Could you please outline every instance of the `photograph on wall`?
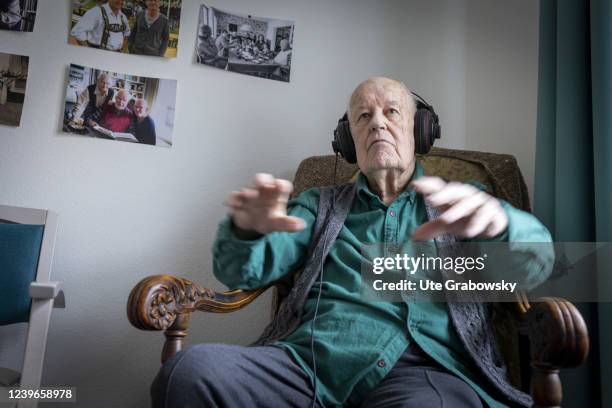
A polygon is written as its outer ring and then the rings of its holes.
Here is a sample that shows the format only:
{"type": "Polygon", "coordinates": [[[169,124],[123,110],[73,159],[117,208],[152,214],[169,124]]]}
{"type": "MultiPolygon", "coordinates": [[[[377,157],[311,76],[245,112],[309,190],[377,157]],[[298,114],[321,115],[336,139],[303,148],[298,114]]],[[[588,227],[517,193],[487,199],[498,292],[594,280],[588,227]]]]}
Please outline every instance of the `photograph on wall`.
{"type": "Polygon", "coordinates": [[[196,44],[196,59],[198,63],[226,70],[280,81],[289,82],[290,78],[293,45],[294,21],[258,17],[219,10],[202,4],[200,10],[196,44]]]}
{"type": "Polygon", "coordinates": [[[37,9],[37,4],[38,0],[0,0],[0,29],[5,30],[28,32],[33,32],[37,9]]]}
{"type": "Polygon", "coordinates": [[[110,72],[104,70],[73,64],[69,67],[63,118],[63,131],[70,133],[99,138],[168,147],[172,147],[172,138],[176,97],[177,81],[110,72]]]}
{"type": "Polygon", "coordinates": [[[29,57],[19,55],[0,53],[0,125],[19,126],[21,119],[26,90],[26,86],[28,74],[29,57]]]}
{"type": "Polygon", "coordinates": [[[71,44],[112,51],[132,54],[172,58],[176,58],[179,33],[179,28],[182,0],[70,0],[72,5],[72,15],[68,41],[71,44]]]}

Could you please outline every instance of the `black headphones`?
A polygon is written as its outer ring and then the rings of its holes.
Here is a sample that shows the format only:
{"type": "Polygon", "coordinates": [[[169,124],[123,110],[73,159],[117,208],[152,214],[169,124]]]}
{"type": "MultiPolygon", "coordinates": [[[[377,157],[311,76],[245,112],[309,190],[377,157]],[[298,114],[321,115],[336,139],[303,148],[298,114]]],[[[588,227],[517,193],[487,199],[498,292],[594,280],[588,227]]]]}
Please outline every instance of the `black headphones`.
{"type": "MultiPolygon", "coordinates": [[[[435,140],[441,137],[441,129],[438,117],[434,110],[434,108],[415,92],[411,92],[416,98],[416,104],[417,110],[414,117],[415,154],[427,154],[433,145],[435,140]]],[[[334,139],[332,142],[332,146],[334,153],[339,154],[349,163],[356,163],[357,161],[354,142],[351,134],[347,112],[339,121],[334,133],[334,139]]]]}

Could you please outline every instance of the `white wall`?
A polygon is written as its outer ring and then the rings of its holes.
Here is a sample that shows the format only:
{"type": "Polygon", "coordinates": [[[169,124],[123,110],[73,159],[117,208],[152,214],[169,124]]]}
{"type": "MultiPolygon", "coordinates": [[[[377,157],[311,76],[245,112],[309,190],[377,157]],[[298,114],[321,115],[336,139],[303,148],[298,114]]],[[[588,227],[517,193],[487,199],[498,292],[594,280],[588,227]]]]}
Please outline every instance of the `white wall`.
{"type": "Polygon", "coordinates": [[[443,136],[436,146],[511,154],[516,157],[526,180],[531,196],[533,192],[537,100],[538,0],[432,0],[426,2],[410,1],[405,4],[402,19],[406,22],[400,62],[396,68],[395,75],[433,104],[441,118],[443,136]]]}
{"type": "Polygon", "coordinates": [[[466,148],[465,83],[465,60],[467,52],[466,37],[466,11],[465,0],[432,0],[427,2],[411,1],[405,3],[401,17],[405,27],[399,53],[400,61],[396,68],[395,76],[402,80],[413,90],[433,105],[440,118],[442,129],[442,139],[437,142],[437,146],[457,148],[466,148]]]}
{"type": "MultiPolygon", "coordinates": [[[[21,128],[0,127],[0,203],[53,209],[61,215],[53,277],[66,282],[67,310],[54,310],[48,348],[45,383],[78,386],[79,407],[139,407],[148,405],[148,387],[157,370],[163,335],[133,329],[126,320],[125,305],[130,288],[146,275],[169,273],[186,277],[216,289],[224,289],[212,276],[210,251],[218,220],[226,213],[221,203],[227,192],[248,182],[254,171],[265,171],[291,179],[300,160],[309,155],[330,153],[331,132],[345,108],[349,93],[358,82],[372,75],[389,75],[403,80],[434,103],[444,123],[444,140],[439,145],[517,154],[522,165],[532,170],[535,118],[530,104],[522,105],[502,95],[523,95],[525,100],[535,100],[535,61],[536,21],[530,1],[442,0],[427,1],[300,0],[219,0],[209,4],[225,10],[296,21],[291,84],[235,74],[193,64],[193,51],[200,0],[184,0],[178,59],[165,61],[138,56],[113,54],[66,45],[69,6],[57,7],[56,2],[40,1],[37,25],[32,34],[0,32],[0,51],[30,55],[30,75],[21,128]],[[87,138],[59,133],[68,66],[72,62],[132,74],[179,79],[173,146],[169,149],[87,138]],[[488,91],[498,114],[481,118],[488,91]],[[493,51],[497,58],[494,65],[482,63],[493,51]],[[500,136],[517,135],[512,144],[500,136]],[[524,61],[518,68],[505,62],[524,61]],[[506,21],[505,13],[511,13],[512,20],[506,21]],[[482,21],[486,15],[495,21],[482,21]]],[[[191,319],[190,342],[227,342],[245,344],[257,337],[268,320],[269,294],[246,309],[230,315],[199,315],[191,319]]]]}
{"type": "Polygon", "coordinates": [[[471,149],[476,146],[478,150],[512,154],[516,157],[527,183],[532,199],[535,167],[535,142],[537,107],[538,35],[538,12],[539,2],[531,0],[496,1],[482,0],[468,0],[466,74],[466,118],[466,146],[471,149]]]}
{"type": "Polygon", "coordinates": [[[178,82],[174,80],[161,80],[159,83],[159,87],[156,98],[156,102],[151,109],[150,116],[158,119],[156,125],[156,137],[165,141],[172,141],[174,136],[173,125],[174,112],[176,111],[175,100],[177,93],[178,82]]]}

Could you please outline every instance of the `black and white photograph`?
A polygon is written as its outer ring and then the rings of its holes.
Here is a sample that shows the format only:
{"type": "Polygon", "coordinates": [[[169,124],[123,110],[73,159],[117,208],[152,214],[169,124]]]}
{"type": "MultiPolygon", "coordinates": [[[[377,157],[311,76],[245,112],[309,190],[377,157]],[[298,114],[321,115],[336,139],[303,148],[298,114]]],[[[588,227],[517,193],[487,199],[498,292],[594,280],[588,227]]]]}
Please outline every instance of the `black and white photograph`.
{"type": "Polygon", "coordinates": [[[63,119],[63,131],[70,133],[98,138],[167,147],[172,147],[172,138],[176,98],[177,81],[111,72],[100,69],[71,64],[69,68],[63,119]]]}
{"type": "Polygon", "coordinates": [[[289,82],[290,78],[293,51],[294,21],[260,17],[225,11],[202,4],[200,10],[196,46],[196,59],[198,63],[229,71],[280,81],[289,82]]]}
{"type": "Polygon", "coordinates": [[[175,58],[177,53],[182,0],[71,0],[72,10],[71,24],[67,41],[71,44],[106,50],[132,54],[171,58],[175,58]]]}
{"type": "Polygon", "coordinates": [[[0,53],[0,125],[19,126],[21,119],[26,90],[26,86],[28,74],[29,57],[19,55],[0,53]]]}
{"type": "Polygon", "coordinates": [[[0,0],[0,29],[4,30],[28,32],[32,32],[33,30],[36,17],[37,7],[38,0],[0,0]]]}

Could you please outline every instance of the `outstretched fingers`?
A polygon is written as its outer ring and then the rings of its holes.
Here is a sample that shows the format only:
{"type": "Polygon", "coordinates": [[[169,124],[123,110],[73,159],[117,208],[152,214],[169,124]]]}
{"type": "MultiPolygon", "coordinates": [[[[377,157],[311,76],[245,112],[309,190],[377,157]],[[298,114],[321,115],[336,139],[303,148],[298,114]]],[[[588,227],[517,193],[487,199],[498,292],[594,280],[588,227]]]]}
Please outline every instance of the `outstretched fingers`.
{"type": "Polygon", "coordinates": [[[455,182],[448,183],[437,177],[422,177],[412,182],[411,186],[419,193],[423,195],[424,199],[429,205],[442,211],[441,215],[436,218],[425,223],[414,231],[412,238],[419,241],[429,240],[441,235],[450,233],[466,238],[472,238],[480,236],[491,237],[498,235],[506,229],[508,224],[507,216],[500,203],[497,199],[471,185],[455,182]]]}
{"type": "Polygon", "coordinates": [[[287,215],[287,203],[293,188],[292,183],[286,180],[278,179],[267,173],[257,173],[254,178],[253,186],[229,193],[225,203],[231,210],[231,215],[235,225],[240,229],[257,232],[263,234],[275,231],[281,231],[294,232],[306,228],[306,222],[300,218],[287,215]]]}

